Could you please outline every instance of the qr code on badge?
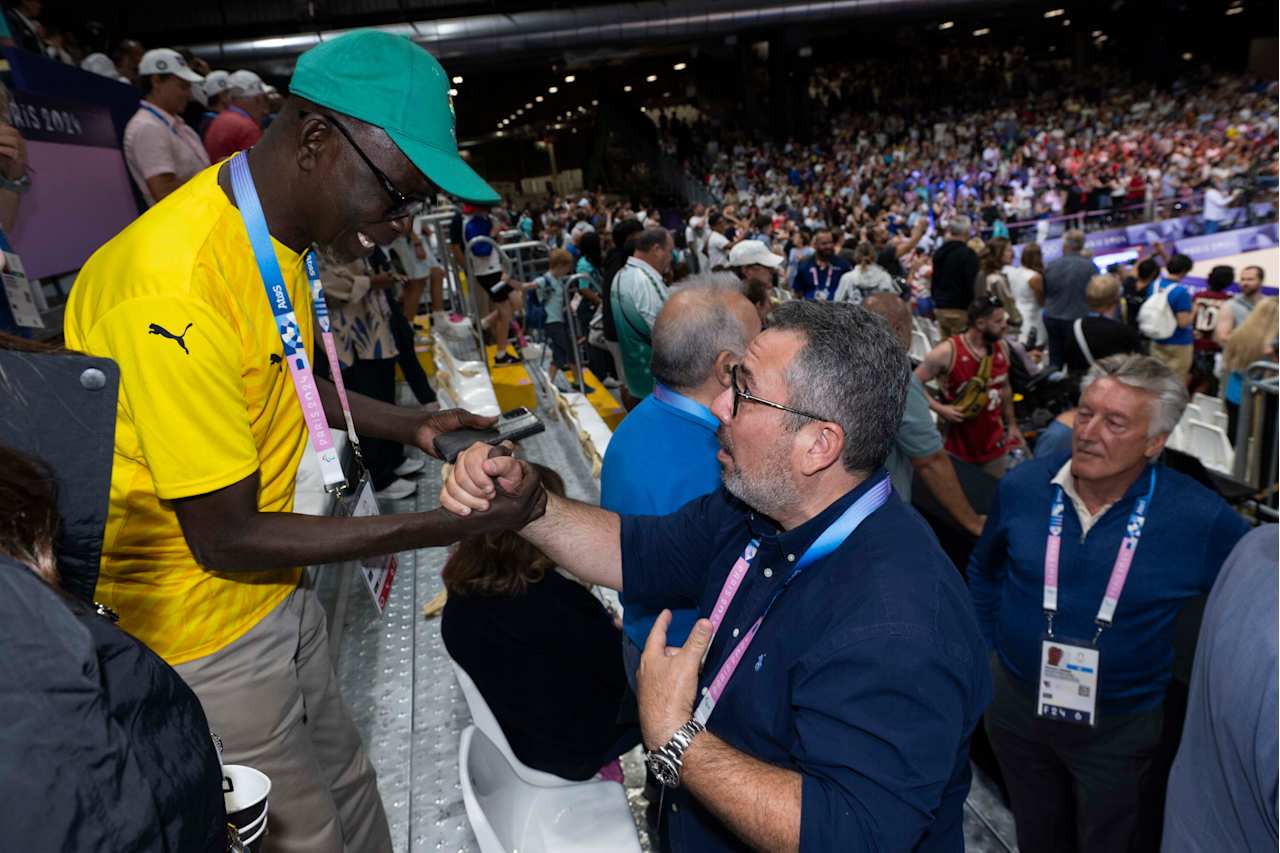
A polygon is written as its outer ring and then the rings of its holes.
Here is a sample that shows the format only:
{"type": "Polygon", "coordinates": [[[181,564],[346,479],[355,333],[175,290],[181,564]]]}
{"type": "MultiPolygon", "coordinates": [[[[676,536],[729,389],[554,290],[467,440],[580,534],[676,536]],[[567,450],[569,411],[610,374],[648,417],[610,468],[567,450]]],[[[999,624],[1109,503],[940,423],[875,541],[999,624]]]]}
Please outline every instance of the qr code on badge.
{"type": "Polygon", "coordinates": [[[1080,697],[1086,698],[1090,698],[1091,687],[1083,685],[1078,685],[1078,693],[1080,697]]]}

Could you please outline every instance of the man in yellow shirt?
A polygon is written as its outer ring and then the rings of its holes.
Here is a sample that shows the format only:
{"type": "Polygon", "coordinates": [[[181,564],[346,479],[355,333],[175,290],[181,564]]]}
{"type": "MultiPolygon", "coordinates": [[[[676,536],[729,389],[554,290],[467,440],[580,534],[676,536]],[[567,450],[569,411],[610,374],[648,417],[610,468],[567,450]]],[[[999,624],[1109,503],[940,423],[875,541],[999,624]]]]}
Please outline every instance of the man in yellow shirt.
{"type": "MultiPolygon", "coordinates": [[[[300,584],[303,566],[445,544],[483,529],[484,522],[456,518],[443,510],[359,518],[325,518],[292,514],[295,475],[310,434],[285,359],[295,349],[313,352],[312,304],[303,262],[307,249],[320,244],[341,258],[357,258],[409,231],[412,217],[438,188],[463,198],[492,203],[498,197],[457,155],[447,74],[427,52],[401,37],[364,30],[325,43],[299,58],[287,105],[256,147],[244,154],[284,284],[297,316],[296,336],[285,349],[247,232],[251,204],[242,218],[231,183],[232,160],[202,171],[99,250],[85,265],[71,294],[65,322],[67,346],[118,361],[121,377],[109,511],[97,598],[120,613],[120,624],[175,666],[196,692],[226,748],[224,760],[256,766],[271,777],[269,851],[390,851],[391,841],[374,774],[334,679],[323,615],[313,591],[300,584]]],[[[351,395],[356,432],[426,449],[439,432],[493,423],[460,410],[430,415],[351,395]]],[[[333,384],[316,380],[326,419],[335,428],[345,425],[333,384]]]]}

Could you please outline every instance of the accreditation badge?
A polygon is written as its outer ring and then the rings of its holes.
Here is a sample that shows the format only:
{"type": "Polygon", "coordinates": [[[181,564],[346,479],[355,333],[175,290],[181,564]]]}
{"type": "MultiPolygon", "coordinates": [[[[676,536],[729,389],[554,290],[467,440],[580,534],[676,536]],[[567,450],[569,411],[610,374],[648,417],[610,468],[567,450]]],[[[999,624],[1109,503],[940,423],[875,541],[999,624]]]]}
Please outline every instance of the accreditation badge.
{"type": "Polygon", "coordinates": [[[1058,638],[1042,639],[1042,652],[1037,694],[1037,715],[1042,718],[1079,725],[1094,726],[1097,721],[1096,707],[1099,664],[1099,652],[1096,647],[1075,643],[1058,638]]]}

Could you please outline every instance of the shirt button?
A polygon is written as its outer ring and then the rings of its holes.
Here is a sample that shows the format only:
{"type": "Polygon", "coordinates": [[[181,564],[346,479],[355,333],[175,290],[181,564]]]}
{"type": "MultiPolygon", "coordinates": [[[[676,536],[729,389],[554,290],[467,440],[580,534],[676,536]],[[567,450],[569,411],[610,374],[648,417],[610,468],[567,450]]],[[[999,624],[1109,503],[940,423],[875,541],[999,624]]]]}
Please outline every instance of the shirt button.
{"type": "Polygon", "coordinates": [[[773,573],[771,568],[765,568],[763,572],[764,577],[771,578],[773,573]]]}
{"type": "Polygon", "coordinates": [[[796,558],[795,557],[794,553],[789,553],[787,556],[787,560],[790,562],[794,562],[796,558]]]}
{"type": "Polygon", "coordinates": [[[732,637],[737,638],[738,637],[740,632],[738,628],[734,628],[732,632],[732,637]]]}
{"type": "Polygon", "coordinates": [[[674,803],[672,805],[672,809],[673,813],[678,813],[679,809],[678,804],[674,803]]]}

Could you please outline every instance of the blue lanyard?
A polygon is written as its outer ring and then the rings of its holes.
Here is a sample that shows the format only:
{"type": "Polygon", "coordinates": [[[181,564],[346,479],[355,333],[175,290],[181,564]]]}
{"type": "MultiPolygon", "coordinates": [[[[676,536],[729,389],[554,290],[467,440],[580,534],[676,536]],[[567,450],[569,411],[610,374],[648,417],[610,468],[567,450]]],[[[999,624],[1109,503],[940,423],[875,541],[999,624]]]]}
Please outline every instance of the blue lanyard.
{"type": "Polygon", "coordinates": [[[718,430],[721,422],[708,408],[693,400],[672,390],[661,383],[655,382],[653,394],[659,401],[679,411],[689,415],[714,430],[718,430]]]}
{"type": "MultiPolygon", "coordinates": [[[[339,490],[346,486],[347,480],[333,442],[292,302],[283,277],[248,163],[247,155],[242,154],[232,158],[229,165],[233,194],[249,239],[283,347],[284,359],[288,366],[314,451],[318,459],[327,490],[339,490]]],[[[308,257],[306,267],[313,289],[319,288],[318,270],[312,257],[308,257]]],[[[327,311],[320,311],[317,318],[323,332],[327,332],[329,325],[327,311]]],[[[340,389],[340,373],[334,373],[334,383],[340,389]]]]}
{"type": "Polygon", "coordinates": [[[141,109],[145,110],[161,121],[172,134],[180,140],[191,150],[199,155],[200,159],[208,160],[207,153],[202,149],[198,149],[191,144],[190,140],[183,136],[178,130],[176,121],[172,123],[167,119],[163,113],[145,101],[141,101],[139,105],[141,109]]]}
{"type": "Polygon", "coordinates": [[[144,101],[140,103],[140,108],[150,113],[162,122],[171,133],[176,136],[180,136],[176,127],[176,123],[171,123],[160,111],[144,101]]]}
{"type": "MultiPolygon", "coordinates": [[[[767,615],[785,590],[809,566],[832,553],[853,533],[868,516],[885,504],[892,490],[891,480],[886,474],[846,510],[814,540],[801,556],[784,582],[773,594],[763,611],[746,634],[733,649],[709,683],[695,712],[695,718],[705,725],[715,706],[767,615]]],[[[718,630],[757,553],[760,539],[752,539],[745,548],[743,554],[731,569],[710,615],[714,631],[718,630]]]]}

